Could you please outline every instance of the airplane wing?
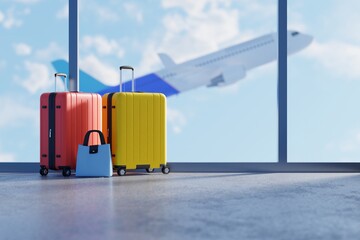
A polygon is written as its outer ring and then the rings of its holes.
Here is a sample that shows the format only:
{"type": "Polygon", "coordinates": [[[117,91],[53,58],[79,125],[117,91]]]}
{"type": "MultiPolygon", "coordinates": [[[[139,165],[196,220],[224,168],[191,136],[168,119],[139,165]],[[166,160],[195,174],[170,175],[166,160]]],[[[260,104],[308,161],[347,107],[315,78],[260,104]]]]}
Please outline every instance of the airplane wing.
{"type": "Polygon", "coordinates": [[[209,85],[208,83],[207,87],[214,87],[218,86],[222,84],[225,84],[225,82],[224,78],[222,74],[219,75],[211,79],[209,85]]]}
{"type": "Polygon", "coordinates": [[[234,83],[241,79],[246,77],[246,71],[244,66],[228,66],[230,67],[225,67],[222,69],[220,74],[218,74],[210,80],[210,83],[206,86],[209,87],[221,87],[229,85],[234,83]]]}
{"type": "MultiPolygon", "coordinates": [[[[151,73],[135,79],[135,90],[142,92],[153,92],[162,93],[168,97],[179,93],[179,91],[155,74],[151,73]]],[[[80,92],[95,92],[101,95],[111,92],[119,92],[119,85],[112,86],[106,85],[102,83],[98,80],[81,70],[80,71],[80,77],[79,75],[80,83],[80,92]]],[[[57,72],[61,72],[68,73],[69,68],[68,63],[64,60],[58,60],[51,62],[57,72]]],[[[123,82],[122,89],[125,91],[131,91],[131,81],[123,82]]]]}

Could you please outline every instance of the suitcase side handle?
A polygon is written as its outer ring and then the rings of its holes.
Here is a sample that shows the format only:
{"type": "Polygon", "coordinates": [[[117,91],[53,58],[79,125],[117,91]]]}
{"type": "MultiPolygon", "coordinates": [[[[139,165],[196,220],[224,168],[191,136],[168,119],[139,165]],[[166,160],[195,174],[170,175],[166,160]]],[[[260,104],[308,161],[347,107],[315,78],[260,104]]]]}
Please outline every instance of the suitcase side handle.
{"type": "Polygon", "coordinates": [[[57,87],[56,80],[57,77],[64,77],[65,79],[65,90],[67,90],[67,75],[64,73],[56,73],[54,74],[55,80],[55,92],[57,91],[57,87]]]}
{"type": "Polygon", "coordinates": [[[132,70],[132,92],[136,91],[135,90],[134,74],[134,68],[130,66],[121,66],[119,67],[120,71],[120,92],[122,92],[122,71],[123,69],[132,70]]]}
{"type": "Polygon", "coordinates": [[[84,146],[88,146],[89,138],[91,133],[96,133],[94,132],[98,133],[100,138],[101,144],[102,145],[106,144],[105,139],[103,133],[99,130],[89,130],[86,134],[84,138],[83,146],[84,144],[84,146]]]}

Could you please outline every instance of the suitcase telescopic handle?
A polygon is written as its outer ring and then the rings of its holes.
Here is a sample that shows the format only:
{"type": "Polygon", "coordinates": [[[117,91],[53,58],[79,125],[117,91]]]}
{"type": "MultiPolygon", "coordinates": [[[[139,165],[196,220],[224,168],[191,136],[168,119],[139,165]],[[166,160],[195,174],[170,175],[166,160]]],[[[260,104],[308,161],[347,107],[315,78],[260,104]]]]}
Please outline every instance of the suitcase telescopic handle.
{"type": "Polygon", "coordinates": [[[106,144],[104,135],[103,134],[100,130],[89,130],[86,134],[84,138],[83,146],[84,144],[84,146],[88,146],[89,138],[91,133],[98,133],[100,138],[101,144],[102,145],[106,144]]]}
{"type": "Polygon", "coordinates": [[[136,91],[135,90],[134,74],[134,68],[130,66],[121,66],[119,67],[120,71],[120,92],[122,92],[122,71],[123,69],[132,70],[132,92],[136,91]]]}
{"type": "Polygon", "coordinates": [[[65,79],[65,91],[67,88],[67,75],[64,73],[56,73],[54,74],[55,80],[55,93],[57,91],[57,87],[56,80],[57,77],[64,77],[65,79]]]}

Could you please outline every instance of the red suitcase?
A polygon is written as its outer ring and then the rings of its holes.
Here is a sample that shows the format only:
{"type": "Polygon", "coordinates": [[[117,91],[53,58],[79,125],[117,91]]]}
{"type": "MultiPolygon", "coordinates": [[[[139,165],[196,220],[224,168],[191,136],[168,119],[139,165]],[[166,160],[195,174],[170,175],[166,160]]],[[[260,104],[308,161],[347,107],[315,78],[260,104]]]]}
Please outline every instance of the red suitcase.
{"type": "MultiPolygon", "coordinates": [[[[40,174],[45,177],[48,173],[48,169],[55,170],[62,170],[63,176],[71,176],[71,169],[76,169],[76,157],[78,145],[82,144],[84,136],[88,130],[101,130],[102,126],[102,100],[100,95],[93,93],[72,92],[53,92],[49,93],[43,93],[40,98],[40,174]]],[[[89,145],[97,145],[100,143],[96,135],[92,134],[89,145]]],[[[55,76],[55,82],[58,75],[66,78],[66,75],[57,73],[55,76]]],[[[55,84],[55,91],[56,91],[56,82],[55,84]]]]}

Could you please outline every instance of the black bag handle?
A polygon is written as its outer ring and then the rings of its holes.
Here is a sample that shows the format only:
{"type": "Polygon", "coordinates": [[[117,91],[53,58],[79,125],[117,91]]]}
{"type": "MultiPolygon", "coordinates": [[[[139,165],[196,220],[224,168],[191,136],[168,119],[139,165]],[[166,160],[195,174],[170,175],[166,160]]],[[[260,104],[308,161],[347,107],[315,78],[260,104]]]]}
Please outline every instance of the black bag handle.
{"type": "Polygon", "coordinates": [[[86,133],[83,144],[84,146],[88,146],[89,138],[91,133],[95,132],[99,134],[100,138],[101,144],[102,145],[106,144],[105,139],[103,133],[99,130],[90,130],[86,133]]]}

